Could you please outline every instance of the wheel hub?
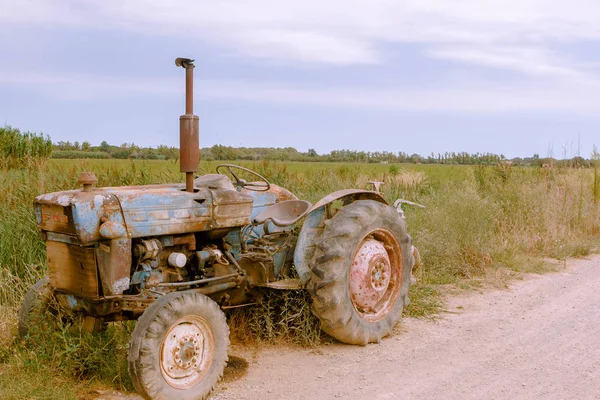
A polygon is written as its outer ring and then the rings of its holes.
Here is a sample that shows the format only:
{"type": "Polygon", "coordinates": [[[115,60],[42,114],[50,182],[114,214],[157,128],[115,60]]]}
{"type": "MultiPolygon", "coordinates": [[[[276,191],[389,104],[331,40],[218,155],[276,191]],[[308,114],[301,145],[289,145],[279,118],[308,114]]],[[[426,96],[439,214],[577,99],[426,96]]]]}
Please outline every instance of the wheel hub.
{"type": "Polygon", "coordinates": [[[191,386],[201,379],[212,362],[212,353],[214,349],[214,340],[207,322],[199,317],[191,316],[173,326],[164,337],[161,352],[161,369],[166,380],[171,386],[178,388],[186,388],[191,386]]]}
{"type": "Polygon", "coordinates": [[[382,243],[372,238],[367,238],[361,244],[353,259],[350,272],[350,293],[355,306],[365,311],[375,311],[377,303],[383,298],[390,283],[392,273],[390,260],[387,251],[382,243]]]}

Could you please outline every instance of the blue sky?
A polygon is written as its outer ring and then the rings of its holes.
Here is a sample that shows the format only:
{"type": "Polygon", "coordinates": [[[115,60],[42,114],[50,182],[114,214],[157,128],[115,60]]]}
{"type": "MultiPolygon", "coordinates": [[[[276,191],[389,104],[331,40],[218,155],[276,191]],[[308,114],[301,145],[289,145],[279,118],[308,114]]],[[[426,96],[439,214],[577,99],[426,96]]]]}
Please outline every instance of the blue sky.
{"type": "Polygon", "coordinates": [[[401,151],[425,155],[447,151],[492,152],[513,156],[590,156],[593,144],[600,144],[600,2],[593,0],[556,1],[552,0],[333,0],[323,1],[221,0],[217,1],[109,0],[3,0],[0,10],[0,121],[18,128],[49,134],[54,141],[125,142],[146,146],[178,145],[178,118],[184,108],[183,90],[184,72],[173,65],[178,56],[196,58],[195,113],[200,116],[200,141],[203,148],[218,144],[237,146],[294,147],[302,151],[313,148],[322,153],[337,149],[401,151]]]}

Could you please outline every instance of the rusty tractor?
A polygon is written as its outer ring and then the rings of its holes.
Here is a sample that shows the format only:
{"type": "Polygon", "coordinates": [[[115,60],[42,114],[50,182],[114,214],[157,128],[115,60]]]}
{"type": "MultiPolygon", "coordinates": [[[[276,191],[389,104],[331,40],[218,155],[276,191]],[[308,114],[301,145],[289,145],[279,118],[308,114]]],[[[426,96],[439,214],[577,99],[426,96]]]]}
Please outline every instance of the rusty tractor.
{"type": "Polygon", "coordinates": [[[78,181],[83,188],[41,195],[35,199],[35,215],[47,252],[48,276],[34,285],[24,300],[19,317],[19,333],[26,337],[39,313],[49,312],[48,302],[77,316],[83,327],[90,330],[99,329],[110,321],[137,320],[128,351],[129,371],[136,390],[147,399],[204,399],[221,376],[228,359],[229,330],[223,310],[258,303],[262,288],[308,290],[313,298],[312,311],[321,321],[323,330],[341,342],[362,345],[379,341],[390,333],[401,317],[403,306],[407,304],[414,260],[412,243],[400,207],[389,206],[374,183],[373,190],[347,189],[331,193],[313,205],[251,170],[232,164],[219,164],[215,174],[197,176],[199,157],[198,117],[193,114],[193,60],[178,58],[175,64],[186,69],[186,113],[180,117],[180,170],[186,174],[186,183],[94,188],[97,178],[93,173],[83,173],[78,181]]]}

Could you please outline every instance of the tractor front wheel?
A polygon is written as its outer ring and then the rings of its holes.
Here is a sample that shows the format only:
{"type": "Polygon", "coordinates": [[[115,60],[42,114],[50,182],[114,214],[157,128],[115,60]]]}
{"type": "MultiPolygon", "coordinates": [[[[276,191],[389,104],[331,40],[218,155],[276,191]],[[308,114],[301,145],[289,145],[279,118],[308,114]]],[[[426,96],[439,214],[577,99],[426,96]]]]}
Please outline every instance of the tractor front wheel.
{"type": "Polygon", "coordinates": [[[313,313],[320,319],[323,330],[341,342],[362,345],[380,340],[391,333],[393,328],[400,319],[404,305],[408,303],[408,297],[413,259],[411,249],[412,241],[406,230],[406,224],[394,208],[373,200],[361,200],[343,207],[331,219],[326,220],[313,257],[309,262],[311,274],[307,287],[313,298],[313,313]]]}
{"type": "Polygon", "coordinates": [[[223,373],[228,358],[229,338],[229,329],[224,314],[216,303],[209,298],[191,291],[169,293],[161,297],[149,306],[137,322],[131,339],[128,357],[130,374],[136,390],[146,399],[205,399],[209,394],[223,373]]]}

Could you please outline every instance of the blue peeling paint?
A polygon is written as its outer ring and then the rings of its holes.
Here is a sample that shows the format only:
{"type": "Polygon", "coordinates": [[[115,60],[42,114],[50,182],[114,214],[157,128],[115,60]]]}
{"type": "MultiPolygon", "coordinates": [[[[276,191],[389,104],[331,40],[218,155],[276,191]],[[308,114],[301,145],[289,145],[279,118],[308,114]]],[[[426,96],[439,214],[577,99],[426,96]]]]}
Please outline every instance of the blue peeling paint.
{"type": "Polygon", "coordinates": [[[70,294],[66,294],[65,297],[67,301],[69,308],[75,310],[73,309],[77,309],[78,303],[79,305],[77,298],[74,296],[70,294]]]}

